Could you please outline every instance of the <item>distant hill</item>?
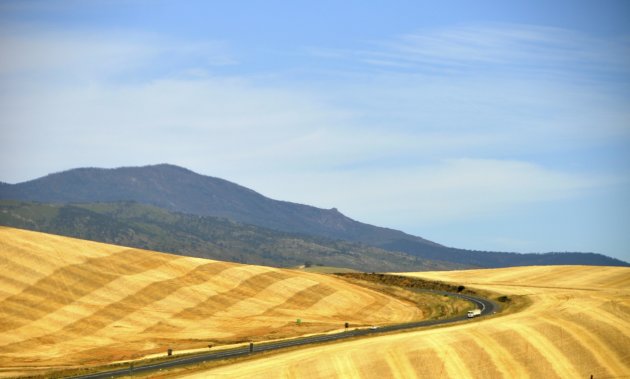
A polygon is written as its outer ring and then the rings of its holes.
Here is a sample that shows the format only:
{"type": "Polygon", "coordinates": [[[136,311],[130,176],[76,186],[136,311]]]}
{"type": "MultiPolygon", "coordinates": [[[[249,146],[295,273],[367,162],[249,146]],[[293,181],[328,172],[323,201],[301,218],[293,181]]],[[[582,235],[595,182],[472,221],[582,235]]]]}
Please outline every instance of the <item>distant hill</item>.
{"type": "Polygon", "coordinates": [[[439,270],[471,267],[455,263],[426,260],[403,253],[394,252],[356,243],[277,231],[250,225],[236,223],[231,220],[169,212],[162,209],[133,202],[112,203],[76,204],[69,205],[36,203],[0,200],[0,225],[50,233],[89,240],[182,255],[243,263],[282,267],[293,267],[301,265],[345,267],[361,271],[407,271],[412,269],[425,270],[439,270]]]}
{"type": "Polygon", "coordinates": [[[364,244],[391,251],[402,252],[421,259],[447,261],[469,266],[490,267],[500,267],[520,265],[551,264],[627,265],[627,263],[598,254],[589,253],[553,254],[525,254],[471,251],[446,247],[434,242],[396,230],[370,225],[353,220],[334,209],[323,209],[305,205],[270,199],[252,190],[222,179],[200,175],[183,168],[166,164],[152,166],[119,168],[115,169],[81,168],[54,174],[23,183],[0,185],[0,199],[7,199],[61,204],[132,201],[161,208],[167,211],[193,215],[219,217],[278,231],[322,237],[364,244]]]}

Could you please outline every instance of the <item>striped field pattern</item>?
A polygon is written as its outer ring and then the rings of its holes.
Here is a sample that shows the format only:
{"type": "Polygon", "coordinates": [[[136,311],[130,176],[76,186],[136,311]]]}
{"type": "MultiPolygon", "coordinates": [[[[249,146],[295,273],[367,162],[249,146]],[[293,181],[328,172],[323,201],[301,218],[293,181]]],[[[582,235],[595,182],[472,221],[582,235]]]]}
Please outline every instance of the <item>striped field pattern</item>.
{"type": "Polygon", "coordinates": [[[0,376],[26,372],[40,368],[95,364],[140,357],[156,353],[164,354],[169,347],[177,351],[215,344],[236,343],[251,340],[268,339],[343,328],[343,322],[359,325],[409,321],[422,318],[421,311],[412,305],[332,277],[302,272],[176,256],[9,228],[0,226],[0,376]]]}
{"type": "Polygon", "coordinates": [[[183,376],[193,378],[267,377],[282,378],[591,378],[630,378],[630,267],[547,266],[407,274],[412,276],[453,282],[505,294],[528,296],[533,304],[516,313],[441,328],[369,338],[296,351],[183,376]]]}

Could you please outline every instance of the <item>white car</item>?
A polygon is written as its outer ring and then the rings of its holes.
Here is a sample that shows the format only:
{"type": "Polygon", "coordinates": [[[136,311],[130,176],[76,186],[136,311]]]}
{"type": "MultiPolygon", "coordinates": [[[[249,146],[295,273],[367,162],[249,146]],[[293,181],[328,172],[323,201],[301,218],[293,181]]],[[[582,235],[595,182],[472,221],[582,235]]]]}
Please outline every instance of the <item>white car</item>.
{"type": "Polygon", "coordinates": [[[378,326],[371,326],[367,329],[371,330],[375,330],[378,329],[378,326]]]}

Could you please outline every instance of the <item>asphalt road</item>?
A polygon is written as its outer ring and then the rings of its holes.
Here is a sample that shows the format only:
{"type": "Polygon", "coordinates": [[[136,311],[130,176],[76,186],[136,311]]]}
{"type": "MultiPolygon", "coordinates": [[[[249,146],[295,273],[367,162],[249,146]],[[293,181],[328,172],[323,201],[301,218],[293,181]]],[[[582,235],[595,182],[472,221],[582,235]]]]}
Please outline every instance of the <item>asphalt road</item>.
{"type": "MultiPolygon", "coordinates": [[[[274,342],[259,343],[244,347],[205,353],[186,357],[174,358],[164,361],[131,368],[131,367],[72,377],[85,379],[92,378],[111,378],[133,374],[145,373],[182,366],[223,359],[247,356],[267,351],[345,339],[358,336],[375,335],[388,332],[452,323],[468,319],[466,315],[446,319],[429,320],[384,326],[375,329],[365,328],[354,330],[348,330],[341,333],[318,335],[274,342]]],[[[484,298],[468,295],[439,291],[424,291],[444,295],[458,297],[473,302],[482,312],[480,317],[495,313],[497,306],[492,302],[484,298]]]]}

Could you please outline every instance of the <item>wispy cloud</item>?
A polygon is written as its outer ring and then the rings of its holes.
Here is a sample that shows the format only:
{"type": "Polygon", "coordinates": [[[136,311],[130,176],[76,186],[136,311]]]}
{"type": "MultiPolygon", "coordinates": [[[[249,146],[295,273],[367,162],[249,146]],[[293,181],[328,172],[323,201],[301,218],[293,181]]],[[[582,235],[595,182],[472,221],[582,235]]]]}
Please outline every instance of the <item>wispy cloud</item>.
{"type": "Polygon", "coordinates": [[[502,70],[510,73],[567,75],[567,73],[586,72],[601,74],[614,73],[630,74],[630,39],[623,37],[613,40],[593,37],[574,31],[554,27],[514,24],[485,24],[479,25],[452,27],[438,30],[423,30],[398,36],[391,39],[367,43],[362,49],[350,50],[309,49],[315,56],[352,60],[369,65],[405,71],[455,74],[484,72],[502,70]]]}

